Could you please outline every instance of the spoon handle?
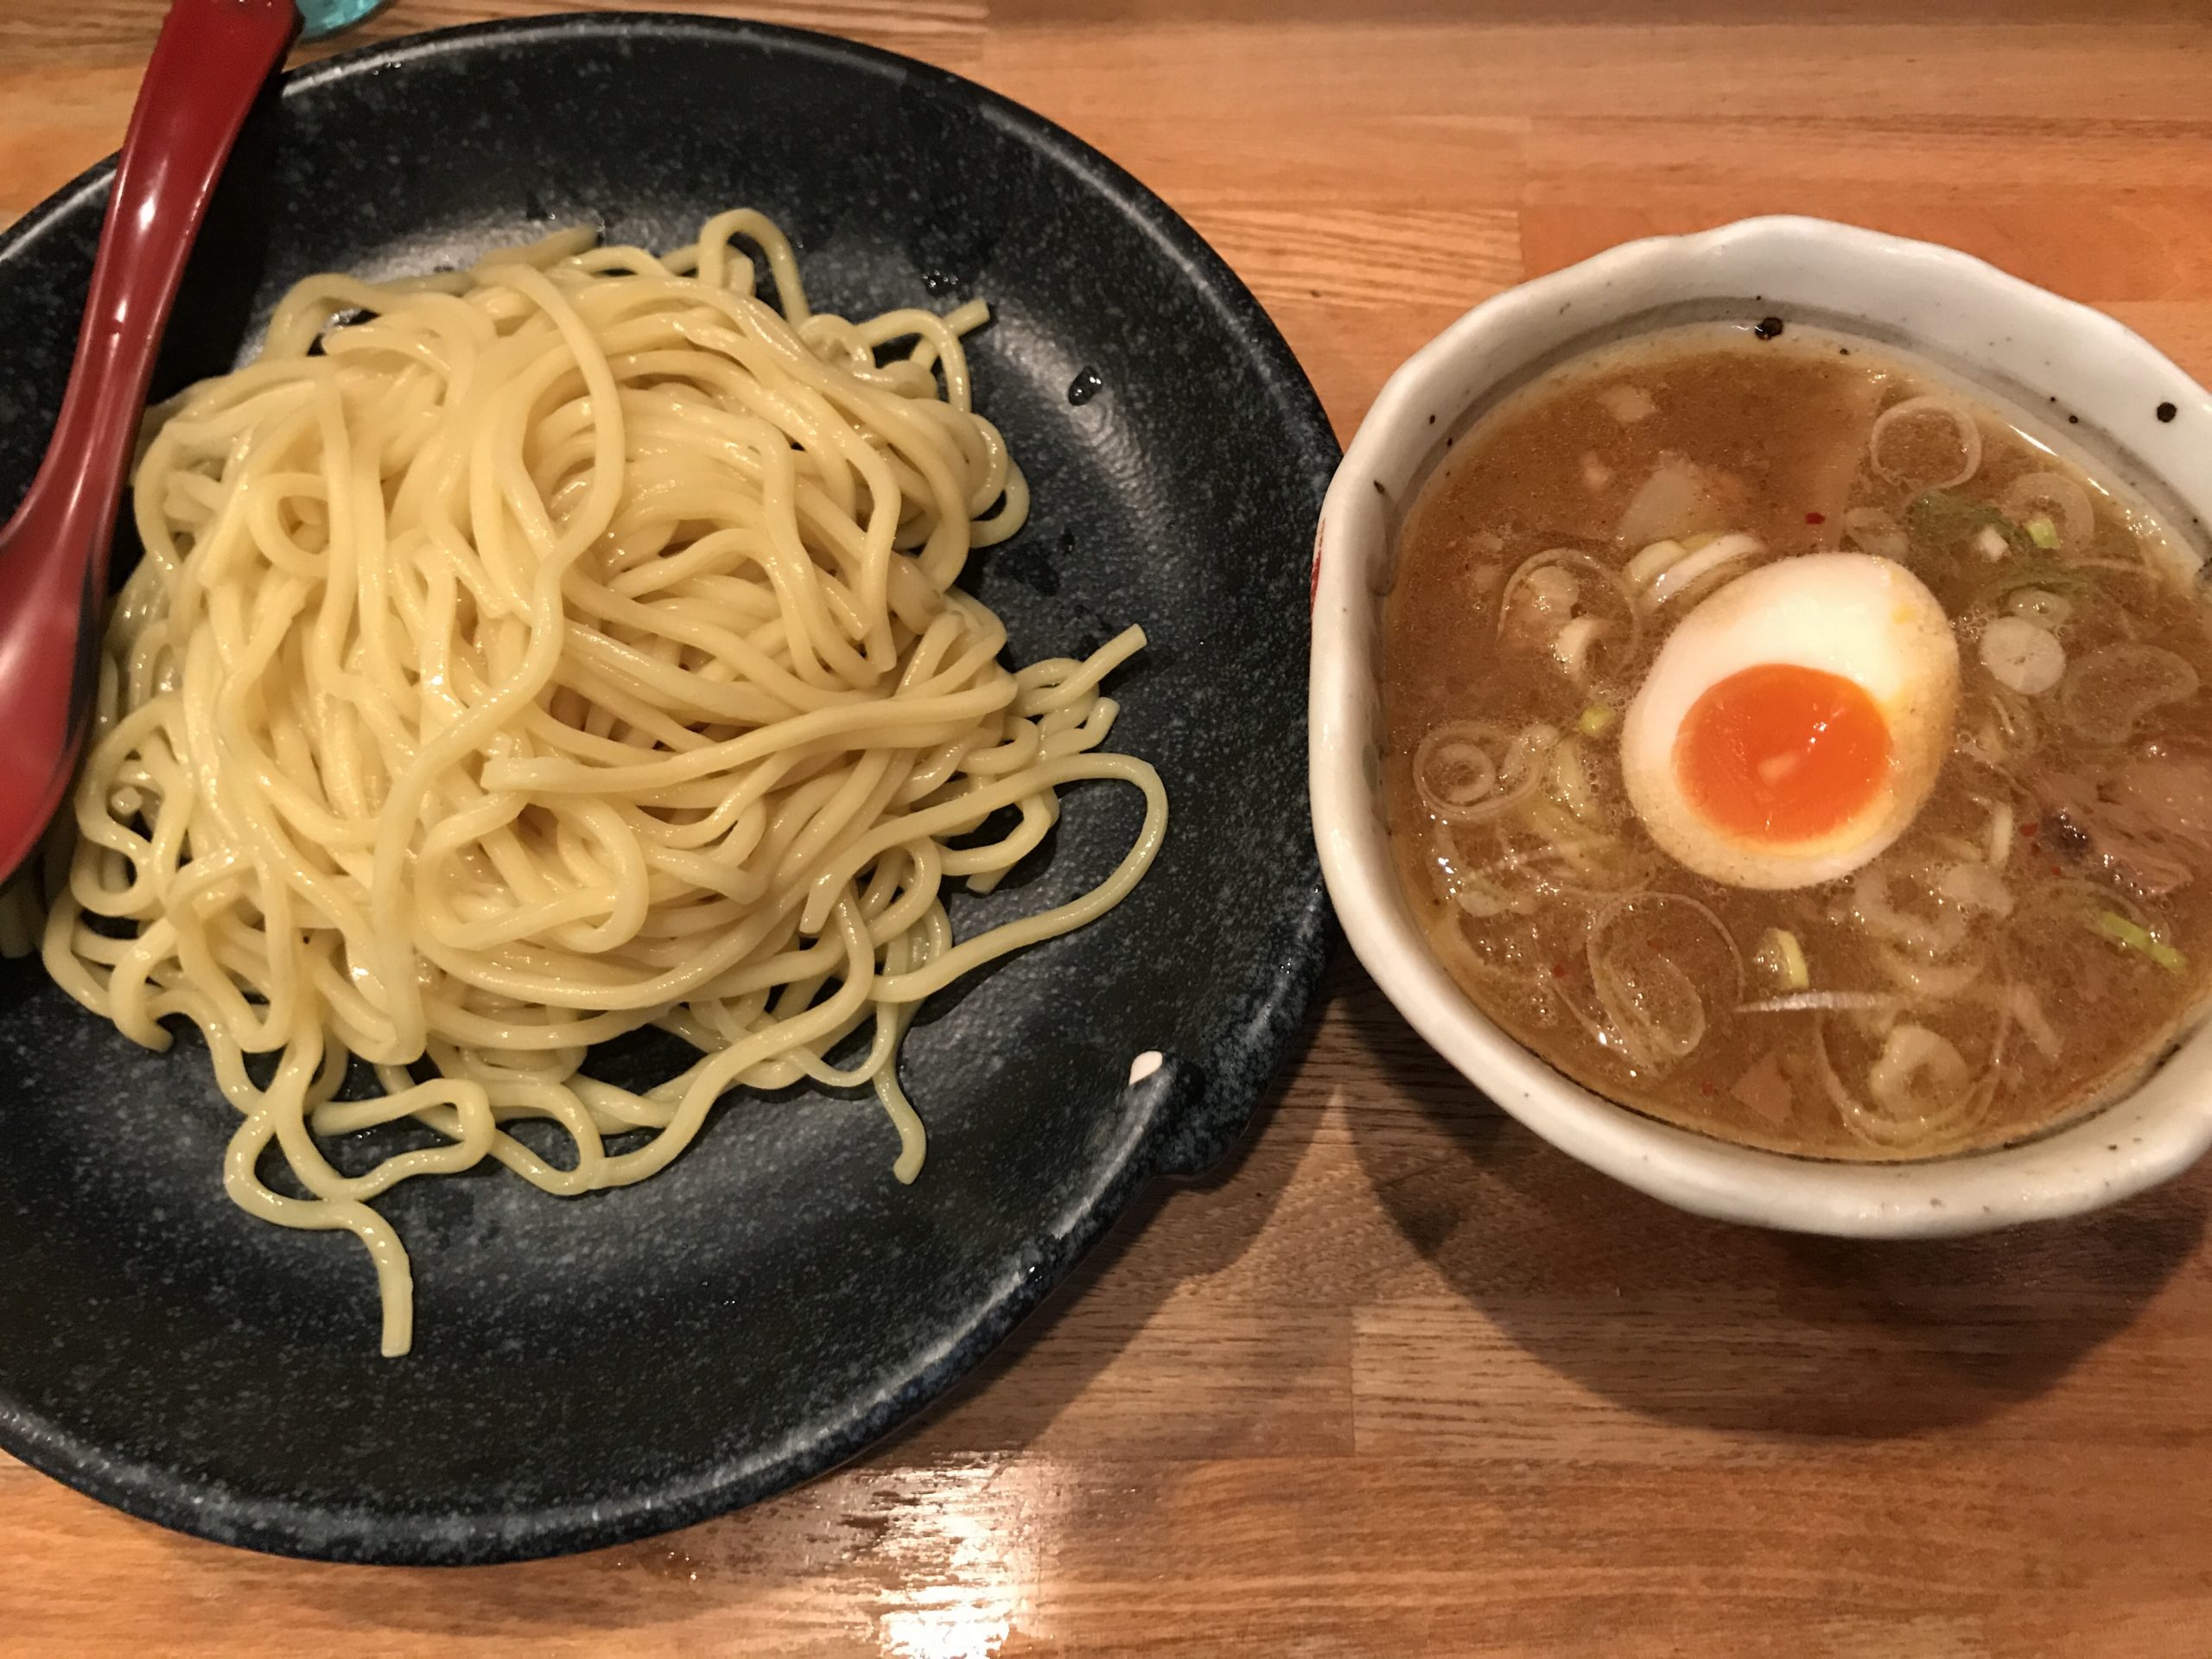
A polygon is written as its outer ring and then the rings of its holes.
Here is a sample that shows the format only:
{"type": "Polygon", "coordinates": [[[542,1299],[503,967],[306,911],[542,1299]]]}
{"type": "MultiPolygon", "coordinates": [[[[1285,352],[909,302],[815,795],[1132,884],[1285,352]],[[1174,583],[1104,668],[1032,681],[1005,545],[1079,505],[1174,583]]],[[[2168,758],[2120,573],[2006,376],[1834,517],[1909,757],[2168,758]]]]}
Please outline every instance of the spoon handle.
{"type": "MultiPolygon", "coordinates": [[[[26,498],[0,535],[0,612],[10,651],[8,731],[0,734],[0,781],[21,813],[42,824],[67,785],[89,709],[84,678],[94,659],[114,522],[162,330],[210,196],[247,112],[300,27],[294,0],[175,0],[155,47],[119,156],[71,373],[51,442],[26,498]]],[[[15,849],[0,845],[0,877],[15,861],[15,849]]]]}

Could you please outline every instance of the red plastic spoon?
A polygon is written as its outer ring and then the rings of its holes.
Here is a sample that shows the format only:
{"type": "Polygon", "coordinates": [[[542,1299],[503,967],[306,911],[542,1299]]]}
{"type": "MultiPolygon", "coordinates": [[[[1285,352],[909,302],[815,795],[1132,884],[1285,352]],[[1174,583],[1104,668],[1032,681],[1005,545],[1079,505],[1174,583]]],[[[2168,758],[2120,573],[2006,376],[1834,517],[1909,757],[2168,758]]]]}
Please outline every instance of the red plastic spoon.
{"type": "Polygon", "coordinates": [[[175,0],[162,29],[129,124],[96,257],[76,356],[52,440],[28,494],[0,533],[0,879],[15,870],[34,849],[67,788],[88,722],[111,534],[156,352],[183,269],[216,182],[249,109],[302,26],[294,0],[175,0]]]}

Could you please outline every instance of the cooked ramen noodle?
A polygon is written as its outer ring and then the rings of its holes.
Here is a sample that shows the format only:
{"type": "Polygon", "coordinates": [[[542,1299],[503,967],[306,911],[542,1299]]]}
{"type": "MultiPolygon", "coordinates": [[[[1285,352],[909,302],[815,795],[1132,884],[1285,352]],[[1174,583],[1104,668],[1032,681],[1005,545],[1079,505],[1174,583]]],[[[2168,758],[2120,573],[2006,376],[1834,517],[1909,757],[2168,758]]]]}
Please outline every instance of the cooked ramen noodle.
{"type": "MultiPolygon", "coordinates": [[[[412,1281],[400,1238],[371,1204],[398,1182],[497,1160],[549,1193],[577,1194],[642,1180],[681,1154],[727,1090],[872,1084],[899,1135],[899,1179],[919,1169],[924,1135],[895,1071],[901,1031],[919,1001],[990,959],[1093,920],[1129,893],[1161,845],[1167,805],[1153,767],[1102,748],[1117,713],[1101,682],[1144,644],[1134,626],[1088,655],[1005,668],[1002,622],[957,584],[969,556],[1021,526],[1027,490],[997,430],[973,410],[961,337],[986,320],[982,303],[853,321],[810,311],[788,243],[760,214],[731,212],[663,257],[570,232],[448,275],[381,284],[319,275],[283,301],[258,359],[152,411],[134,489],[143,559],[113,605],[68,860],[43,928],[44,962],[67,991],[142,1045],[166,1047],[174,1015],[199,1027],[238,1121],[222,1175],[239,1206],[281,1226],[354,1233],[376,1265],[387,1355],[410,1347],[412,1281]],[[1052,830],[1066,785],[1116,779],[1142,791],[1142,829],[1116,868],[1086,895],[962,940],[947,922],[947,884],[987,891],[1052,830]],[[591,1046],[651,1024],[685,1039],[699,1058],[639,1094],[590,1076],[591,1046]],[[324,1141],[403,1119],[435,1138],[341,1174],[324,1141]],[[511,1132],[519,1119],[550,1121],[571,1151],[549,1158],[511,1132]],[[280,1193],[258,1172],[272,1147],[307,1197],[280,1193]],[[352,1056],[372,1066],[381,1090],[342,1090],[352,1056]],[[849,1065],[830,1057],[853,1033],[868,1041],[849,1065]]],[[[0,931],[29,926],[20,889],[0,914],[0,931]]]]}
{"type": "Polygon", "coordinates": [[[1782,1152],[1866,1160],[1925,1157],[2005,1143],[2072,1120],[2125,1089],[2204,1004],[2212,963],[2212,645],[2188,556],[2140,504],[2082,470],[2063,435],[1865,341],[1779,324],[1668,330],[1566,363],[1506,397],[1460,435],[1409,512],[1384,626],[1385,797],[1401,874],[1441,962],[1482,1009],[1555,1067],[1624,1104],[1690,1128],[1782,1152]]]}

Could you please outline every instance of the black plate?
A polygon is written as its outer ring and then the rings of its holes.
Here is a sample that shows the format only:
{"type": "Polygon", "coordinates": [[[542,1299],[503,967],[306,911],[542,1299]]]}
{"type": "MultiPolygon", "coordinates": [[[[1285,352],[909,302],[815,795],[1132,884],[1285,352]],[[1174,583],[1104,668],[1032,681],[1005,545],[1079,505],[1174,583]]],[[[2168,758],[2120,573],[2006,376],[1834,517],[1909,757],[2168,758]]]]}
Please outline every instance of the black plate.
{"type": "MultiPolygon", "coordinates": [[[[850,313],[986,294],[998,318],[973,344],[978,404],[1006,430],[1035,487],[1029,527],[971,565],[970,584],[1009,620],[1014,659],[1086,651],[1134,619],[1155,643],[1119,680],[1118,744],[1158,764],[1173,799],[1167,848],[1135,896],[1097,925],[1022,954],[926,1007],[906,1048],[905,1078],[932,1133],[929,1165],[912,1190],[892,1180],[893,1136],[871,1099],[807,1093],[733,1098],[674,1167],[638,1187],[563,1202],[501,1173],[405,1184],[382,1205],[412,1249],[419,1291],[416,1352],[380,1361],[370,1268],[350,1237],[280,1231],[232,1208],[218,1180],[231,1119],[194,1035],[152,1056],[67,1001],[31,963],[0,973],[0,1446],[137,1515],[213,1538],[298,1555],[395,1562],[478,1562],[591,1548],[699,1520],[832,1466],[941,1391],[1003,1336],[1155,1173],[1200,1171],[1238,1133],[1292,1035],[1319,971],[1326,921],[1303,787],[1306,550],[1336,448],[1308,383],[1250,294],[1175,213],[1109,162],[1038,117],[949,73],[852,44],[764,26],[629,15],[458,29],[334,60],[290,76],[251,128],[181,299],[157,393],[234,362],[283,288],[315,270],[421,270],[578,219],[652,247],[686,240],[710,211],[756,205],[794,232],[816,303],[850,313]],[[1127,1086],[1133,1056],[1157,1048],[1171,1061],[1143,1085],[1127,1086]]],[[[0,502],[19,498],[57,401],[110,174],[100,167],[0,238],[0,502]]],[[[1134,791],[1096,785],[1075,791],[1054,845],[998,894],[956,906],[960,931],[1070,896],[1111,867],[1137,823],[1134,791]]]]}

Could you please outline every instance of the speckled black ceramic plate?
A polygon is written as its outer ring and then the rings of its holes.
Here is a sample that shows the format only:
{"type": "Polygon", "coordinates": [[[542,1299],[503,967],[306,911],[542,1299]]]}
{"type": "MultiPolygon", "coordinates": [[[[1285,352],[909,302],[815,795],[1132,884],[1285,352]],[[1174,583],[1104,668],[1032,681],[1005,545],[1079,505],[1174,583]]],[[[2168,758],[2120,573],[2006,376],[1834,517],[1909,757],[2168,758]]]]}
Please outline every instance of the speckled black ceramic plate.
{"type": "MultiPolygon", "coordinates": [[[[757,205],[795,233],[817,304],[845,311],[987,294],[998,315],[972,345],[979,404],[1007,431],[1035,488],[1028,528],[971,565],[971,584],[1010,621],[1014,658],[1084,652],[1135,619],[1155,643],[1119,681],[1117,743],[1159,765],[1173,802],[1166,849],[1137,894],[1096,926],[1020,955],[925,1007],[906,1048],[906,1080],[932,1133],[928,1167],[911,1190],[891,1179],[894,1139],[871,1099],[802,1092],[731,1099],[676,1166],[639,1187],[563,1202],[499,1173],[406,1184],[383,1204],[412,1249],[418,1287],[416,1351],[380,1361],[370,1270],[350,1237],[282,1232],[236,1211],[218,1185],[229,1117],[195,1038],[158,1057],[137,1050],[20,963],[0,973],[0,1446],[124,1510],[209,1537],[294,1554],[379,1561],[479,1562],[589,1548],[689,1522],[768,1494],[837,1463],[938,1393],[1007,1332],[1153,1176],[1202,1170],[1240,1130],[1294,1029],[1318,972],[1326,922],[1303,787],[1306,550],[1336,448],[1310,387],[1257,303],[1185,224],[1123,172],[1047,122],[951,75],[868,49],[768,27],[636,16],[524,22],[409,39],[296,73],[255,121],[181,299],[157,393],[233,362],[283,288],[310,270],[423,270],[562,222],[599,221],[617,238],[666,246],[721,207],[757,205]],[[1131,1058],[1156,1048],[1169,1064],[1131,1087],[1131,1058]]],[[[57,400],[109,175],[102,167],[31,214],[0,243],[0,505],[21,494],[57,400]]],[[[1071,895],[1109,868],[1136,826],[1133,793],[1099,785],[1074,791],[1054,844],[998,893],[955,909],[963,931],[1071,895]]]]}

